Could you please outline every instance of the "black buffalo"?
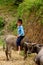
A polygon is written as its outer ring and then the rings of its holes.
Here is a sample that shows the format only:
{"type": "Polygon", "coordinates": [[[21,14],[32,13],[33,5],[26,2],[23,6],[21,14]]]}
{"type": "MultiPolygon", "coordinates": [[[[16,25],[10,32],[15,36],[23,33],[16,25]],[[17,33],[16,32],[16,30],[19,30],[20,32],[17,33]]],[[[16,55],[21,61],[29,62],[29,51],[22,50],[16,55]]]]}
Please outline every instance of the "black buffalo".
{"type": "Polygon", "coordinates": [[[26,59],[27,55],[27,54],[36,53],[37,53],[37,56],[35,58],[35,62],[39,65],[43,65],[43,44],[30,43],[25,42],[24,51],[25,49],[25,55],[24,59],[26,59]]]}

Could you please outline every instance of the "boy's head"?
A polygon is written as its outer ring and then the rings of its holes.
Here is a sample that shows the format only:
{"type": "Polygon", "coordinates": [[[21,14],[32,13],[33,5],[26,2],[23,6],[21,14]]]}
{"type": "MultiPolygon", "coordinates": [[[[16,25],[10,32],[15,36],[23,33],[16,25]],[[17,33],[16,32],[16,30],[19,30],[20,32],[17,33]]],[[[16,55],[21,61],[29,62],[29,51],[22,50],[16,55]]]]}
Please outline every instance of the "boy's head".
{"type": "Polygon", "coordinates": [[[22,25],[22,19],[18,19],[17,25],[19,26],[22,25]]]}

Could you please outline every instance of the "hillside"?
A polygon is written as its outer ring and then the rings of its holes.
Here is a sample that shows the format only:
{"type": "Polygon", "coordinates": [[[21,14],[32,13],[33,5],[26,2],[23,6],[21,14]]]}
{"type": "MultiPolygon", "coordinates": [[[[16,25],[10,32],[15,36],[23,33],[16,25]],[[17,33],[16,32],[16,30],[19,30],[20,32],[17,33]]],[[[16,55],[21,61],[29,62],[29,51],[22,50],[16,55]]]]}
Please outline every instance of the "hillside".
{"type": "Polygon", "coordinates": [[[14,0],[8,0],[10,1],[6,0],[0,0],[0,18],[2,18],[4,20],[5,24],[5,25],[2,30],[1,29],[0,35],[4,34],[8,34],[8,32],[11,33],[7,27],[10,27],[8,26],[12,23],[10,22],[16,21],[16,15],[17,11],[16,6],[13,6],[14,0]],[[4,2],[4,3],[3,4],[3,2],[4,2]]]}
{"type": "MultiPolygon", "coordinates": [[[[20,2],[18,7],[18,5],[14,5],[14,0],[0,0],[0,17],[2,17],[4,22],[5,22],[5,25],[2,29],[1,27],[0,35],[11,34],[17,35],[17,29],[15,25],[18,18],[22,18],[23,19],[23,23],[25,31],[26,37],[25,39],[30,41],[29,42],[43,43],[43,0],[24,0],[21,4],[20,2]],[[4,2],[4,3],[3,4],[3,2],[4,2]]],[[[1,21],[2,21],[2,20],[1,19],[1,21]]]]}

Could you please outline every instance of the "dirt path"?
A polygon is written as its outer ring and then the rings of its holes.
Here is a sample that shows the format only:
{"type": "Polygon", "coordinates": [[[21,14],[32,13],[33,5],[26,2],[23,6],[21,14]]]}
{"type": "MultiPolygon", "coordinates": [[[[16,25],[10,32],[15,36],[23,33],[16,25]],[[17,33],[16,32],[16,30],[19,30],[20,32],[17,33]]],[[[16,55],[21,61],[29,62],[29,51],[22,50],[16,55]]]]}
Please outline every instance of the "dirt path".
{"type": "Polygon", "coordinates": [[[35,65],[34,61],[31,59],[33,59],[33,55],[32,54],[30,58],[30,54],[29,56],[24,62],[23,57],[23,56],[17,54],[17,51],[12,51],[12,59],[8,61],[6,61],[6,57],[5,54],[1,48],[3,47],[0,47],[0,65],[35,65]]]}

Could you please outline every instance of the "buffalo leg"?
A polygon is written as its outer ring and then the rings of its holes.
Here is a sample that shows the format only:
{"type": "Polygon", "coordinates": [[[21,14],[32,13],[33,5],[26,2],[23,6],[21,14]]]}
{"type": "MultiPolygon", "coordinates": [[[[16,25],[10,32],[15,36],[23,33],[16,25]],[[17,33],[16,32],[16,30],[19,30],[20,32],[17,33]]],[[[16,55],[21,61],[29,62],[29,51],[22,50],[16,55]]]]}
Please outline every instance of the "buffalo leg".
{"type": "Polygon", "coordinates": [[[8,55],[8,50],[6,48],[5,55],[6,53],[7,60],[9,60],[8,55]]]}
{"type": "Polygon", "coordinates": [[[11,50],[9,53],[9,57],[11,60],[11,50]]]}
{"type": "Polygon", "coordinates": [[[11,45],[9,45],[8,50],[8,55],[11,60],[11,49],[12,51],[11,45]]]}
{"type": "Polygon", "coordinates": [[[8,54],[9,50],[7,49],[9,49],[9,45],[7,43],[6,45],[6,49],[5,53],[8,61],[9,59],[8,54]]]}
{"type": "Polygon", "coordinates": [[[27,57],[27,51],[28,49],[26,44],[24,48],[24,52],[25,56],[24,54],[24,61],[27,57]]]}
{"type": "Polygon", "coordinates": [[[11,53],[9,53],[9,57],[11,58],[11,53]]]}
{"type": "Polygon", "coordinates": [[[24,61],[27,57],[27,51],[25,51],[24,61]]]}

